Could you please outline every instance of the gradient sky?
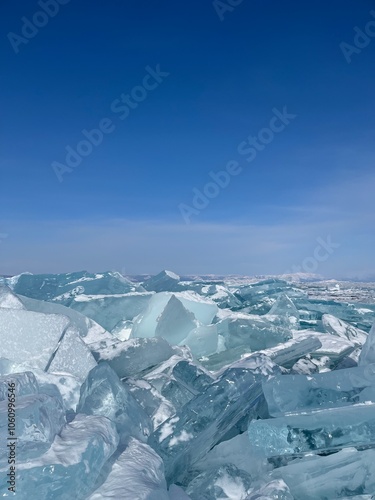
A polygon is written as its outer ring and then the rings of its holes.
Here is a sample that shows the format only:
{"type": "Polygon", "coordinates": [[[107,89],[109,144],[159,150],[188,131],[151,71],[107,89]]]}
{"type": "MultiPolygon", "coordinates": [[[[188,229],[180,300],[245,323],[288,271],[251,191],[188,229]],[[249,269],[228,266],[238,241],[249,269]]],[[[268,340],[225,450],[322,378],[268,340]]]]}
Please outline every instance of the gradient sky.
{"type": "Polygon", "coordinates": [[[1,74],[0,225],[0,273],[120,270],[125,273],[155,273],[166,267],[178,273],[266,274],[281,273],[311,264],[319,239],[330,237],[337,247],[311,270],[330,277],[375,275],[374,249],[375,243],[375,150],[375,36],[347,62],[339,45],[343,42],[353,44],[356,26],[363,29],[370,20],[375,1],[334,0],[313,2],[264,0],[246,0],[224,13],[221,21],[212,1],[169,2],[138,0],[114,0],[91,2],[73,0],[59,7],[59,12],[15,53],[7,34],[22,35],[23,16],[30,20],[41,9],[36,1],[2,2],[0,21],[2,70],[1,74]],[[103,118],[111,119],[114,129],[73,171],[64,175],[60,183],[51,165],[54,161],[65,163],[67,144],[74,149],[83,138],[82,129],[95,129],[103,118]],[[223,170],[229,161],[237,161],[242,171],[186,225],[178,205],[192,205],[194,187],[201,191],[210,180],[209,172],[223,170]],[[284,109],[297,116],[249,163],[237,150],[240,143],[269,125],[274,109],[284,109]],[[142,83],[147,67],[156,68],[170,74],[123,120],[111,108],[113,102],[142,83]]]}

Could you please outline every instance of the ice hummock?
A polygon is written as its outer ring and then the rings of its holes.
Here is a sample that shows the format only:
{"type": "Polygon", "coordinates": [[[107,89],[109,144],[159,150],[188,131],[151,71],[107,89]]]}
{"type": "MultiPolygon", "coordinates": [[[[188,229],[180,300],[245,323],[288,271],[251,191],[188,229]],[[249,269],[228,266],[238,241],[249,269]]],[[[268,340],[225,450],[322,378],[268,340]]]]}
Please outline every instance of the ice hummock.
{"type": "Polygon", "coordinates": [[[164,270],[156,275],[150,278],[142,283],[143,288],[148,291],[161,292],[167,291],[171,292],[174,291],[180,291],[184,288],[180,284],[180,277],[176,274],[171,271],[164,270]]]}
{"type": "MultiPolygon", "coordinates": [[[[375,488],[374,374],[375,303],[356,303],[327,299],[327,289],[313,283],[313,295],[306,283],[292,284],[277,278],[241,282],[208,278],[185,281],[168,271],[137,285],[116,273],[75,273],[56,275],[24,275],[0,281],[0,371],[1,441],[7,440],[6,416],[9,380],[15,383],[19,446],[16,472],[17,498],[63,499],[136,498],[160,499],[231,498],[235,500],[370,498],[375,488]]],[[[8,463],[2,447],[0,471],[5,478],[8,463]]],[[[7,494],[6,484],[2,483],[0,495],[7,494]]]]}

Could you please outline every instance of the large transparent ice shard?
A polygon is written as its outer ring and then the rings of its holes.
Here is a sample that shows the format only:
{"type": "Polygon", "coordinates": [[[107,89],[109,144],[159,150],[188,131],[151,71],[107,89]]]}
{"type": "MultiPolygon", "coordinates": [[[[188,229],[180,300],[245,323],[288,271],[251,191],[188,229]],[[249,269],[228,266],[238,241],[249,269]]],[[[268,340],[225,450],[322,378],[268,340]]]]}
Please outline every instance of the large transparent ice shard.
{"type": "Polygon", "coordinates": [[[187,357],[187,353],[181,353],[184,355],[176,354],[150,371],[144,377],[159,393],[173,404],[176,409],[180,408],[210,384],[213,380],[212,376],[202,367],[191,362],[190,357],[187,357]]]}
{"type": "Polygon", "coordinates": [[[0,357],[8,358],[16,363],[20,364],[24,363],[31,367],[46,369],[53,354],[69,323],[69,318],[61,315],[36,313],[23,310],[0,309],[0,357]]]}
{"type": "Polygon", "coordinates": [[[153,337],[155,334],[159,318],[162,314],[169,301],[173,295],[178,299],[189,312],[193,313],[196,319],[203,324],[207,325],[211,323],[218,310],[217,306],[214,302],[207,298],[202,297],[192,291],[176,292],[177,293],[163,292],[154,294],[149,302],[146,310],[135,319],[132,331],[132,337],[153,337]]]}
{"type": "MultiPolygon", "coordinates": [[[[55,439],[50,449],[40,457],[26,462],[17,461],[16,472],[16,498],[22,500],[36,499],[41,500],[84,500],[93,490],[101,469],[117,448],[118,442],[118,436],[114,425],[108,418],[95,416],[77,415],[75,419],[64,427],[60,434],[55,439]]],[[[6,486],[3,482],[0,486],[0,495],[4,496],[9,493],[6,486]]],[[[0,470],[2,475],[8,472],[8,465],[0,470]]]]}
{"type": "Polygon", "coordinates": [[[276,324],[268,318],[264,317],[240,313],[233,313],[218,323],[218,333],[224,336],[225,340],[225,345],[228,349],[246,345],[252,351],[257,351],[269,348],[286,341],[292,338],[292,334],[289,328],[276,324]]]}
{"type": "Polygon", "coordinates": [[[144,441],[146,440],[151,430],[151,423],[149,418],[141,407],[122,383],[114,371],[106,363],[101,363],[90,371],[86,381],[81,388],[81,394],[79,403],[77,407],[77,412],[92,415],[97,415],[104,416],[115,422],[122,443],[124,443],[132,436],[144,441]]]}
{"type": "Polygon", "coordinates": [[[214,380],[212,376],[207,373],[202,367],[198,366],[187,360],[183,360],[176,363],[170,373],[170,376],[165,376],[163,385],[159,386],[156,381],[156,378],[151,375],[147,377],[156,387],[160,387],[161,394],[174,404],[176,408],[180,408],[194,397],[205,390],[214,380]]]}
{"type": "Polygon", "coordinates": [[[209,469],[201,473],[192,480],[187,487],[186,492],[192,500],[219,500],[228,499],[245,500],[250,492],[252,479],[250,475],[244,471],[239,469],[234,464],[228,464],[215,468],[209,469]]]}
{"type": "Polygon", "coordinates": [[[90,346],[94,355],[98,362],[107,362],[120,378],[132,376],[143,371],[159,364],[171,357],[174,353],[173,349],[165,339],[161,338],[137,338],[125,341],[121,341],[116,339],[110,345],[102,347],[100,345],[90,346]]]}
{"type": "Polygon", "coordinates": [[[266,356],[252,356],[238,363],[236,368],[230,368],[223,373],[219,380],[212,383],[205,391],[194,398],[172,417],[165,422],[150,436],[149,443],[160,455],[164,461],[166,469],[166,477],[168,482],[175,482],[185,475],[188,468],[204,456],[229,430],[255,407],[262,395],[261,382],[262,378],[277,372],[277,368],[266,356]]]}
{"type": "Polygon", "coordinates": [[[363,345],[366,341],[367,337],[367,333],[332,315],[328,314],[324,314],[322,318],[322,322],[325,329],[328,333],[347,339],[352,342],[356,345],[363,345]]]}
{"type": "Polygon", "coordinates": [[[69,307],[95,321],[108,331],[111,331],[116,328],[120,321],[132,320],[137,316],[145,311],[150,300],[154,294],[146,292],[131,292],[133,293],[109,295],[90,295],[82,294],[75,297],[70,304],[69,307]]]}
{"type": "Polygon", "coordinates": [[[127,379],[123,384],[128,388],[133,396],[151,419],[153,424],[153,431],[166,420],[170,417],[175,414],[176,410],[172,403],[163,396],[149,383],[143,379],[127,379]]]}
{"type": "Polygon", "coordinates": [[[248,428],[249,444],[255,455],[263,456],[268,458],[273,457],[292,455],[302,455],[337,450],[353,446],[364,446],[375,445],[375,403],[370,403],[342,407],[308,411],[297,413],[290,413],[280,417],[263,420],[255,420],[251,421],[248,428]]]}
{"type": "Polygon", "coordinates": [[[155,336],[164,338],[169,342],[174,345],[178,344],[185,339],[192,330],[198,326],[198,323],[193,313],[187,310],[179,299],[172,295],[160,316],[159,316],[155,332],[155,336]]]}
{"type": "Polygon", "coordinates": [[[343,406],[349,405],[360,401],[361,395],[366,388],[373,388],[375,385],[375,364],[332,371],[319,374],[312,374],[307,376],[301,375],[287,375],[277,376],[267,381],[263,381],[263,390],[267,401],[269,412],[272,416],[278,416],[283,413],[297,411],[304,409],[325,408],[343,406]]]}
{"type": "Polygon", "coordinates": [[[110,473],[105,481],[87,500],[100,500],[105,499],[128,500],[169,500],[166,483],[164,476],[164,469],[162,460],[151,447],[132,438],[124,452],[118,458],[112,466],[110,473]]]}
{"type": "Polygon", "coordinates": [[[316,456],[294,461],[286,466],[275,469],[271,474],[272,478],[284,480],[295,500],[325,500],[351,498],[357,495],[372,494],[375,490],[375,449],[359,451],[350,448],[328,456],[316,456]]]}
{"type": "Polygon", "coordinates": [[[278,316],[285,326],[290,326],[294,328],[298,327],[299,319],[300,318],[299,313],[293,301],[285,294],[280,294],[276,301],[269,311],[268,315],[274,316],[278,316]]]}
{"type": "MultiPolygon", "coordinates": [[[[0,403],[0,441],[2,445],[0,449],[0,466],[7,462],[10,444],[13,442],[10,438],[14,435],[14,440],[17,460],[27,460],[40,455],[47,450],[65,423],[65,413],[61,399],[42,394],[32,394],[26,396],[14,397],[15,405],[13,413],[12,411],[13,407],[8,406],[8,398],[0,403]]],[[[11,399],[13,393],[8,389],[11,399]]]]}
{"type": "Polygon", "coordinates": [[[167,291],[172,292],[176,291],[180,291],[183,287],[179,284],[180,278],[178,275],[170,271],[164,270],[158,274],[150,278],[142,283],[143,288],[148,291],[162,292],[167,291]]]}
{"type": "Polygon", "coordinates": [[[66,331],[50,364],[48,370],[50,372],[66,372],[75,376],[82,383],[84,382],[90,370],[96,366],[96,362],[88,347],[85,344],[80,337],[78,329],[74,326],[70,326],[66,331]]]}

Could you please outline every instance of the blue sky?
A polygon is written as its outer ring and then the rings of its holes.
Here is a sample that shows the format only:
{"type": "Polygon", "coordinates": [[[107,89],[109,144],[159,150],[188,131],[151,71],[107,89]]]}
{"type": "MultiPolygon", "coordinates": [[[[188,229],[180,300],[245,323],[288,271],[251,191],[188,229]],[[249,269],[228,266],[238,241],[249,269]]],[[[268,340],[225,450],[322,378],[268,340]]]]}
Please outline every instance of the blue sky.
{"type": "Polygon", "coordinates": [[[374,250],[375,127],[374,120],[375,35],[352,55],[349,65],[339,45],[344,42],[354,45],[355,25],[362,29],[373,19],[374,1],[314,1],[245,0],[219,17],[212,1],[166,2],[126,1],[114,0],[92,3],[70,0],[29,39],[12,46],[8,34],[21,35],[25,17],[30,21],[41,8],[35,1],[5,2],[0,19],[2,74],[0,79],[2,125],[0,159],[1,192],[0,203],[0,235],[0,273],[119,269],[127,273],[154,273],[166,267],[180,273],[279,274],[301,264],[314,254],[318,238],[330,237],[340,245],[314,271],[329,276],[375,275],[374,250]],[[65,164],[66,145],[75,149],[84,138],[82,130],[93,130],[106,118],[111,120],[113,131],[103,135],[103,141],[59,182],[51,164],[65,164]],[[222,171],[231,160],[237,162],[241,170],[198,214],[193,214],[188,225],[181,214],[181,204],[193,207],[193,189],[203,190],[212,179],[208,173],[222,171]],[[250,164],[238,151],[239,144],[269,126],[275,108],[284,109],[297,116],[262,149],[250,164]],[[144,81],[147,67],[168,74],[133,107],[123,121],[113,109],[114,101],[131,92],[144,81]]]}

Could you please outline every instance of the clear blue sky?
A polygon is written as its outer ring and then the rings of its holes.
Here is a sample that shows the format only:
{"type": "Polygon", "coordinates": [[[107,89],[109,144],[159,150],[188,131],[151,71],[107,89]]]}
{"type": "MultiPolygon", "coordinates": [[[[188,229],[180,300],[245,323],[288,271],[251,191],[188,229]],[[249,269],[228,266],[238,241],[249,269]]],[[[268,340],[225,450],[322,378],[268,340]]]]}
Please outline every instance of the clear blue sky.
{"type": "Polygon", "coordinates": [[[2,2],[0,21],[2,70],[1,74],[0,225],[0,242],[0,273],[117,269],[129,273],[152,273],[168,267],[178,273],[283,273],[314,255],[318,238],[331,237],[339,246],[314,271],[328,276],[375,275],[374,251],[375,125],[375,36],[347,62],[339,43],[353,43],[356,26],[363,29],[372,18],[373,1],[340,0],[305,2],[294,0],[245,0],[219,17],[212,1],[167,2],[139,0],[96,2],[70,1],[31,38],[18,43],[16,55],[8,36],[9,32],[22,36],[23,16],[30,20],[42,8],[34,1],[2,2]],[[105,117],[111,120],[113,131],[105,135],[102,142],[59,182],[51,164],[56,161],[64,164],[67,144],[74,149],[84,137],[81,131],[96,128],[105,117]],[[186,224],[179,208],[182,204],[192,206],[194,188],[202,190],[211,179],[208,172],[224,170],[229,161],[237,161],[241,172],[186,224]],[[297,116],[262,149],[251,163],[237,151],[239,144],[269,125],[275,107],[282,111],[283,107],[297,116]],[[155,70],[159,64],[161,72],[170,73],[122,120],[113,102],[143,83],[147,66],[155,70]]]}

